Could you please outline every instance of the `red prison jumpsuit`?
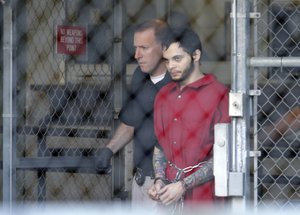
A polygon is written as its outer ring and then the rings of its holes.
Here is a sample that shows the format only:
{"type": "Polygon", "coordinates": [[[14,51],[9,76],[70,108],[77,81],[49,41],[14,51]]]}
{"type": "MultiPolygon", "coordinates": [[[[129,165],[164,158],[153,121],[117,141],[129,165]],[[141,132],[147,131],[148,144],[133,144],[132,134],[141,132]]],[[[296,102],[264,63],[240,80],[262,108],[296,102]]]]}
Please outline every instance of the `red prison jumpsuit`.
{"type": "MultiPolygon", "coordinates": [[[[154,110],[154,119],[155,133],[158,139],[158,142],[164,153],[168,161],[176,165],[177,167],[182,169],[186,167],[195,165],[212,157],[214,138],[214,124],[224,122],[230,122],[230,118],[228,114],[228,88],[216,80],[215,76],[211,74],[207,74],[202,78],[186,86],[180,91],[176,82],[171,83],[162,88],[156,96],[154,110]]],[[[212,180],[204,184],[196,187],[186,193],[185,198],[185,202],[212,202],[214,199],[214,182],[212,180]]],[[[177,170],[173,167],[167,164],[166,173],[166,177],[170,180],[174,180],[177,170]]],[[[196,169],[183,176],[184,178],[198,170],[196,169]]]]}

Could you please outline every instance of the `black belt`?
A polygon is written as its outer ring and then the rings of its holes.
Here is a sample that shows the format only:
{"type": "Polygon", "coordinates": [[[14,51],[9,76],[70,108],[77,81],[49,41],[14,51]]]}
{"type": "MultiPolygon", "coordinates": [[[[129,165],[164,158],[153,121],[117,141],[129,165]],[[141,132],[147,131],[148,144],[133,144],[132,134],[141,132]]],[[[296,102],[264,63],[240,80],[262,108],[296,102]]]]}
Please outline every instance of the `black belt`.
{"type": "Polygon", "coordinates": [[[152,178],[150,179],[154,179],[155,177],[155,176],[153,171],[147,171],[137,167],[135,168],[134,169],[134,178],[136,182],[139,186],[142,186],[144,184],[146,176],[148,176],[152,178]]]}

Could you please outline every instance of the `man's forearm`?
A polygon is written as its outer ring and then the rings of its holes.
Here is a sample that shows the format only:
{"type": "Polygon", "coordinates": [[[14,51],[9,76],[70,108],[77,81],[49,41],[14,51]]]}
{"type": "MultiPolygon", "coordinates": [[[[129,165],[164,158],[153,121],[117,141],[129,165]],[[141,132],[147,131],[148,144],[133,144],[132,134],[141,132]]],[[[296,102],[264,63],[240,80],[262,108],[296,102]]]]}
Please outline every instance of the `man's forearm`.
{"type": "Polygon", "coordinates": [[[110,140],[106,147],[107,147],[113,151],[113,153],[116,153],[118,151],[131,141],[134,135],[134,127],[130,126],[127,125],[121,122],[112,138],[110,140]]]}
{"type": "Polygon", "coordinates": [[[189,176],[183,179],[186,188],[188,189],[193,188],[200,185],[205,183],[213,179],[213,158],[211,158],[205,163],[195,172],[189,176]]]}
{"type": "Polygon", "coordinates": [[[156,147],[154,148],[153,159],[153,164],[155,175],[156,178],[160,178],[164,179],[165,177],[165,171],[167,163],[165,156],[163,152],[163,151],[156,147]]]}

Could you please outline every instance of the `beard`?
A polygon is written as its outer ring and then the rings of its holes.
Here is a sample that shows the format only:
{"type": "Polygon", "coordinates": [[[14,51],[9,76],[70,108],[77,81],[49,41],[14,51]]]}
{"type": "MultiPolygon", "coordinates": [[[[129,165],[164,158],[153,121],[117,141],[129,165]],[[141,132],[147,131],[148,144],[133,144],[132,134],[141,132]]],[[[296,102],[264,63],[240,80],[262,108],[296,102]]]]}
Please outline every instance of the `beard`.
{"type": "Polygon", "coordinates": [[[186,80],[190,75],[193,71],[195,66],[194,66],[193,62],[191,62],[188,68],[185,69],[182,73],[181,77],[180,77],[177,79],[173,79],[174,82],[182,82],[186,80]]]}

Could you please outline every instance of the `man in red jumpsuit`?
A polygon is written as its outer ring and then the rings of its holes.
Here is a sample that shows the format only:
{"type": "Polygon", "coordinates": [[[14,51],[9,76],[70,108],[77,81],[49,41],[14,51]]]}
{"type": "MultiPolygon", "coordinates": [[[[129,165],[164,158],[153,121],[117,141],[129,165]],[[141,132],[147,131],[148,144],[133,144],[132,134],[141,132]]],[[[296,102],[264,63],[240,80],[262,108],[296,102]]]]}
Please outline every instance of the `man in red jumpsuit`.
{"type": "Polygon", "coordinates": [[[163,56],[169,73],[174,82],[170,83],[161,89],[157,95],[155,100],[154,113],[154,121],[155,133],[158,140],[158,144],[155,148],[153,161],[156,180],[148,192],[152,199],[155,199],[165,205],[169,205],[184,200],[185,203],[210,204],[217,198],[214,195],[213,162],[214,125],[217,123],[227,123],[231,121],[228,112],[228,88],[221,83],[217,81],[214,75],[203,73],[200,69],[200,62],[202,50],[201,42],[197,34],[190,29],[169,29],[170,31],[164,39],[163,44],[163,56]]]}

